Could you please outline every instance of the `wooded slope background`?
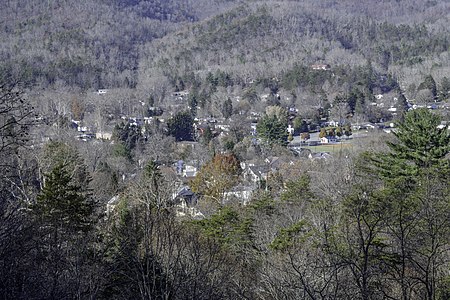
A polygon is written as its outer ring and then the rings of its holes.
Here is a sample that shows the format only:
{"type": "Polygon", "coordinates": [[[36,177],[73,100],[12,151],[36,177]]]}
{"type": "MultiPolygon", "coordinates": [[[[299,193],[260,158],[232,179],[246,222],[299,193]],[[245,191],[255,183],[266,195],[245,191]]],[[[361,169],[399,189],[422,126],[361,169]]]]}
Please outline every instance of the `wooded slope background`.
{"type": "Polygon", "coordinates": [[[292,68],[295,63],[307,65],[320,62],[332,65],[362,65],[369,59],[377,68],[388,70],[408,84],[414,79],[432,72],[438,79],[448,72],[448,1],[280,1],[215,1],[211,0],[191,1],[25,1],[19,0],[5,2],[1,11],[1,46],[0,57],[9,73],[24,75],[29,82],[45,86],[59,84],[88,89],[123,87],[147,87],[150,78],[163,74],[175,87],[176,78],[194,70],[204,77],[207,71],[219,69],[226,71],[235,79],[244,80],[248,77],[272,78],[292,68]]]}

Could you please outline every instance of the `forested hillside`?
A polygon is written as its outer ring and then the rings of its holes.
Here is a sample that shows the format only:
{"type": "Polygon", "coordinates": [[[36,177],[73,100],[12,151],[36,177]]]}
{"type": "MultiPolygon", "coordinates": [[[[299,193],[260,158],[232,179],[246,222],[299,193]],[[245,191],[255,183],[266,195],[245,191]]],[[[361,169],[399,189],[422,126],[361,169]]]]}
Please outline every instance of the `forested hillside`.
{"type": "Polygon", "coordinates": [[[156,38],[160,38],[180,27],[183,23],[196,21],[220,11],[220,2],[210,1],[65,1],[37,1],[19,0],[5,2],[0,13],[2,46],[0,59],[4,62],[3,68],[21,76],[22,80],[47,85],[62,81],[63,85],[78,86],[84,89],[108,87],[135,87],[137,78],[136,74],[141,54],[140,46],[156,38]],[[209,7],[203,11],[203,7],[209,7]]]}
{"type": "Polygon", "coordinates": [[[319,62],[325,62],[332,65],[362,65],[369,59],[383,70],[392,69],[393,73],[402,78],[412,70],[416,73],[418,68],[431,72],[432,67],[439,76],[448,69],[448,58],[445,54],[448,48],[448,40],[446,24],[448,9],[447,1],[361,1],[356,4],[352,1],[239,1],[173,1],[69,1],[7,1],[2,10],[2,44],[1,59],[6,63],[3,67],[20,74],[32,83],[53,84],[59,80],[70,86],[78,86],[82,88],[135,87],[139,82],[146,83],[137,73],[149,73],[154,62],[172,76],[182,76],[186,71],[213,70],[219,68],[228,72],[234,77],[256,76],[273,77],[292,67],[294,63],[309,64],[319,62]],[[154,45],[153,41],[177,30],[181,30],[154,45]]]}
{"type": "Polygon", "coordinates": [[[0,8],[0,299],[357,299],[450,300],[450,0],[278,0],[6,0],[0,8]]]}

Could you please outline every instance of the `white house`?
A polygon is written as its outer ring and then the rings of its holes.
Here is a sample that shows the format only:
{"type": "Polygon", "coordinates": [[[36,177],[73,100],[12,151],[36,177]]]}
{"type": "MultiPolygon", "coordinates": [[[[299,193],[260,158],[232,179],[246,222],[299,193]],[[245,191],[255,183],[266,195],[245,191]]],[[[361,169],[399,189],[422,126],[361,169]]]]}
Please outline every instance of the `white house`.
{"type": "Polygon", "coordinates": [[[327,152],[321,152],[317,153],[310,153],[308,157],[310,157],[308,158],[314,161],[317,160],[322,160],[322,159],[326,160],[332,158],[332,156],[327,152]]]}
{"type": "Polygon", "coordinates": [[[338,141],[337,140],[335,136],[328,136],[320,138],[320,140],[322,144],[326,144],[334,142],[338,141]]]}
{"type": "Polygon", "coordinates": [[[197,173],[197,168],[194,166],[188,165],[187,164],[183,170],[182,175],[184,177],[195,177],[197,173]]]}
{"type": "Polygon", "coordinates": [[[120,201],[120,199],[119,195],[117,195],[113,197],[107,202],[106,209],[106,213],[108,217],[114,210],[117,205],[120,201]]]}
{"type": "Polygon", "coordinates": [[[251,198],[253,191],[253,187],[245,186],[235,186],[237,187],[233,187],[230,191],[225,192],[224,195],[225,202],[233,201],[234,200],[238,200],[240,204],[246,205],[248,204],[251,199],[251,198]]]}
{"type": "Polygon", "coordinates": [[[258,183],[262,180],[267,180],[268,173],[270,172],[270,168],[266,165],[262,165],[256,166],[252,164],[245,166],[243,173],[244,180],[245,180],[251,183],[258,183]]]}
{"type": "Polygon", "coordinates": [[[335,127],[339,126],[339,121],[331,120],[328,122],[329,127],[330,126],[335,127]]]}
{"type": "Polygon", "coordinates": [[[173,195],[173,200],[176,207],[176,215],[180,217],[189,216],[198,219],[204,218],[204,216],[196,207],[198,203],[198,196],[193,192],[192,192],[188,186],[183,186],[178,192],[173,195]]]}
{"type": "Polygon", "coordinates": [[[101,132],[101,131],[96,133],[96,139],[107,140],[111,140],[112,138],[112,133],[110,132],[101,132]]]}
{"type": "Polygon", "coordinates": [[[397,108],[391,106],[388,110],[390,112],[397,112],[397,108]]]}

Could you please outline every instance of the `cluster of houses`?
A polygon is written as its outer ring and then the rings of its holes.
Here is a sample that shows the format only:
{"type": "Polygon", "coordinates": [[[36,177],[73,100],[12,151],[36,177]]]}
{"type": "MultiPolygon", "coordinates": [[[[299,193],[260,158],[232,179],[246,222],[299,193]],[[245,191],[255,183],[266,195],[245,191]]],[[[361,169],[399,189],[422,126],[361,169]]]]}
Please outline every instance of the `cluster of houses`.
{"type": "MultiPolygon", "coordinates": [[[[283,158],[273,157],[263,160],[246,161],[241,163],[242,170],[240,184],[225,192],[223,196],[223,202],[238,200],[242,205],[246,205],[250,200],[253,192],[262,187],[271,174],[275,173],[283,166],[296,163],[283,158]]],[[[202,218],[203,214],[198,207],[201,198],[189,188],[189,180],[195,177],[201,166],[194,162],[177,161],[170,168],[178,179],[172,195],[172,200],[179,216],[190,216],[196,218],[202,218]]],[[[229,135],[231,124],[225,118],[208,117],[206,118],[196,118],[194,124],[195,131],[198,137],[204,134],[208,128],[214,136],[229,135]]],[[[325,152],[313,152],[304,148],[306,140],[301,140],[297,137],[287,146],[301,157],[314,161],[325,161],[332,158],[332,154],[325,152]]],[[[77,138],[81,140],[87,140],[95,138],[108,141],[112,136],[112,132],[93,132],[88,126],[84,126],[78,121],[72,121],[78,132],[77,138]]],[[[327,136],[319,137],[319,132],[309,134],[307,145],[311,146],[336,143],[339,138],[335,136],[327,136]]],[[[163,117],[124,117],[120,121],[136,126],[141,126],[152,123],[156,119],[164,123],[163,117]]],[[[379,129],[390,133],[394,125],[382,123],[377,124],[369,123],[352,125],[352,131],[379,129]]],[[[246,117],[250,119],[248,131],[249,135],[256,135],[256,125],[262,114],[255,112],[250,112],[246,117]]],[[[172,94],[173,102],[186,102],[189,95],[189,91],[179,91],[172,94]]],[[[315,127],[337,127],[343,124],[337,120],[327,120],[315,127]]],[[[384,95],[375,95],[376,102],[370,104],[384,109],[384,95]]],[[[115,196],[108,203],[107,213],[111,212],[115,205],[119,201],[119,197],[115,196]]],[[[315,70],[330,70],[330,66],[325,64],[317,64],[310,67],[315,70]]],[[[294,106],[288,109],[291,122],[298,112],[294,106]]],[[[295,130],[290,123],[285,130],[293,136],[296,134],[295,130]]],[[[397,112],[397,107],[390,106],[386,110],[394,116],[397,112]]],[[[107,93],[107,89],[96,92],[100,95],[107,93]]],[[[193,145],[197,142],[187,142],[193,145]]],[[[413,106],[411,104],[411,109],[418,108],[413,106]]]]}
{"type": "MultiPolygon", "coordinates": [[[[265,184],[271,175],[276,173],[282,168],[287,168],[297,161],[288,158],[270,157],[263,160],[256,159],[249,161],[241,162],[241,172],[239,184],[229,190],[225,191],[222,198],[224,203],[236,201],[243,205],[247,205],[251,199],[252,195],[254,191],[265,187],[265,184]]],[[[190,189],[189,184],[190,180],[194,178],[199,170],[199,166],[192,164],[187,164],[183,161],[178,161],[171,167],[162,167],[161,171],[168,173],[172,176],[175,174],[177,179],[173,181],[173,191],[171,197],[171,203],[175,208],[177,216],[182,217],[190,217],[200,219],[204,216],[199,204],[202,201],[201,196],[195,193],[190,189]]],[[[115,207],[120,202],[120,196],[116,195],[107,202],[106,213],[109,214],[113,212],[115,207]]]]}
{"type": "MultiPolygon", "coordinates": [[[[228,120],[212,117],[208,118],[196,119],[194,124],[197,137],[201,136],[205,131],[208,126],[214,135],[224,135],[228,134],[230,127],[228,120]]],[[[76,124],[78,132],[77,138],[81,140],[86,141],[94,138],[106,140],[112,138],[112,131],[107,131],[93,132],[89,126],[83,126],[77,121],[72,121],[76,124]]],[[[127,122],[131,125],[141,126],[145,124],[151,124],[157,118],[160,122],[164,122],[164,118],[161,117],[162,112],[158,115],[146,117],[126,116],[122,116],[122,122],[127,122]]],[[[394,117],[397,113],[397,107],[390,105],[385,109],[385,101],[395,103],[397,99],[381,94],[374,95],[375,102],[369,104],[375,106],[384,109],[394,117]]],[[[182,102],[184,108],[190,93],[187,90],[173,92],[171,95],[171,103],[180,106],[182,102]]],[[[256,127],[258,119],[263,115],[253,111],[246,115],[252,121],[248,130],[249,134],[256,136],[256,127]]],[[[318,63],[310,66],[310,69],[326,71],[331,69],[330,65],[323,63],[318,63]]],[[[366,124],[358,124],[353,130],[379,128],[377,124],[368,123],[366,124]]],[[[317,142],[325,144],[335,142],[337,138],[329,137],[315,140],[311,139],[312,142],[317,142]]],[[[298,109],[294,107],[288,107],[289,117],[291,121],[295,118],[298,113],[298,109]]],[[[335,127],[341,122],[331,120],[317,125],[316,127],[330,126],[335,127]],[[332,125],[333,122],[337,124],[332,125]]],[[[294,136],[297,134],[290,123],[286,129],[288,133],[294,136]]],[[[102,95],[106,94],[110,91],[106,89],[99,89],[95,94],[102,95]]],[[[411,109],[419,108],[421,105],[411,105],[411,109]]],[[[429,109],[435,109],[437,105],[430,105],[429,109]]],[[[238,102],[241,98],[237,95],[234,99],[238,102]]],[[[262,100],[269,95],[261,95],[262,100]]]]}

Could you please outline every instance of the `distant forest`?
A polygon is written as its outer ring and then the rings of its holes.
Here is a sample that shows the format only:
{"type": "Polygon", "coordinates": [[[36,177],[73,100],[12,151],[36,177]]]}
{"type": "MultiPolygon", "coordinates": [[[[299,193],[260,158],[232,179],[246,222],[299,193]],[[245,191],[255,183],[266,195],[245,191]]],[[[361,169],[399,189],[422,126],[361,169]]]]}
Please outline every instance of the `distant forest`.
{"type": "Polygon", "coordinates": [[[244,84],[247,77],[263,80],[281,76],[297,65],[308,65],[319,62],[346,68],[365,64],[368,59],[378,70],[388,72],[406,84],[431,72],[440,79],[448,70],[448,35],[446,19],[448,11],[447,1],[274,1],[214,1],[210,0],[192,1],[82,1],[31,1],[19,0],[5,2],[0,13],[2,47],[0,54],[4,71],[20,77],[30,83],[45,86],[58,84],[87,89],[128,87],[145,89],[150,78],[161,75],[175,88],[177,81],[193,72],[203,78],[211,71],[221,70],[227,73],[235,83],[244,84]]]}

